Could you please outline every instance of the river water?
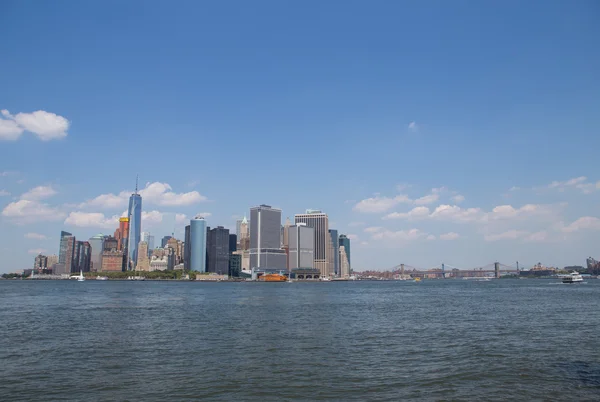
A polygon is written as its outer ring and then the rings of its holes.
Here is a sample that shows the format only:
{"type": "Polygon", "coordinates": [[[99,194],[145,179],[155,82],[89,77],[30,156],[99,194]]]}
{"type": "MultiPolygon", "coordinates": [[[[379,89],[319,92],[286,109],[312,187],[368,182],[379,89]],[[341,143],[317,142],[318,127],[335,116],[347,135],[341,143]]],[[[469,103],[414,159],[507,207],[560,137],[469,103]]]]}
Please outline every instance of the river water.
{"type": "Polygon", "coordinates": [[[237,400],[241,401],[292,400],[388,401],[409,400],[600,400],[600,280],[590,280],[585,284],[563,285],[551,280],[501,280],[482,282],[458,280],[411,282],[238,283],[74,281],[0,281],[0,401],[67,400],[237,400]]]}

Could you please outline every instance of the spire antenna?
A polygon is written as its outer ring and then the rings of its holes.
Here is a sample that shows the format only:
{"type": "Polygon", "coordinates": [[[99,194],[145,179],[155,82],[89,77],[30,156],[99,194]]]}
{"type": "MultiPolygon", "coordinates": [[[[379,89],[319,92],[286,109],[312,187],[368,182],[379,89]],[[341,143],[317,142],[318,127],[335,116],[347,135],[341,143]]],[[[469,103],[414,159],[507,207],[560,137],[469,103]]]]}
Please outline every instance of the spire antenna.
{"type": "Polygon", "coordinates": [[[139,177],[136,173],[136,183],[135,190],[135,194],[138,194],[138,177],[139,177]]]}

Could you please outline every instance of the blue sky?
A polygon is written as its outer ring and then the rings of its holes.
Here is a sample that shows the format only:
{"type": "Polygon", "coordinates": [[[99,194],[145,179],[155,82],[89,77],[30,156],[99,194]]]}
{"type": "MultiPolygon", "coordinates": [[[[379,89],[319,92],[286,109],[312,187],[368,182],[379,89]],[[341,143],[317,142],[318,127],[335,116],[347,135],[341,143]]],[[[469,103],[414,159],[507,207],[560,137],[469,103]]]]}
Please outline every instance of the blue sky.
{"type": "Polygon", "coordinates": [[[402,262],[419,268],[445,264],[469,269],[492,262],[559,265],[584,264],[588,255],[600,257],[600,174],[598,169],[600,114],[600,6],[595,1],[483,2],[310,1],[297,3],[274,1],[241,2],[44,2],[5,0],[0,11],[0,77],[0,182],[2,273],[31,266],[35,252],[57,253],[61,228],[84,240],[97,233],[112,233],[139,173],[144,199],[144,229],[159,237],[174,232],[181,238],[185,220],[199,212],[208,214],[209,225],[235,228],[235,218],[245,215],[251,206],[264,203],[282,208],[284,219],[310,207],[327,211],[335,228],[352,236],[353,269],[388,269],[402,262]]]}

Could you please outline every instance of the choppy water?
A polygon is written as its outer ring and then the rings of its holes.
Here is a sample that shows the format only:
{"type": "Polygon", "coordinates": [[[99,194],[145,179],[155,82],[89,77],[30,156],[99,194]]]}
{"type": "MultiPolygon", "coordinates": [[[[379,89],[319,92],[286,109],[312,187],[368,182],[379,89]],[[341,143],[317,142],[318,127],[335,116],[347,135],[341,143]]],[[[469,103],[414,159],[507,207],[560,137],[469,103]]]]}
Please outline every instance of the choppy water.
{"type": "Polygon", "coordinates": [[[600,280],[577,285],[563,285],[544,280],[502,280],[487,282],[449,281],[408,282],[282,283],[207,283],[67,281],[0,281],[0,400],[220,400],[371,400],[600,400],[600,280]]]}

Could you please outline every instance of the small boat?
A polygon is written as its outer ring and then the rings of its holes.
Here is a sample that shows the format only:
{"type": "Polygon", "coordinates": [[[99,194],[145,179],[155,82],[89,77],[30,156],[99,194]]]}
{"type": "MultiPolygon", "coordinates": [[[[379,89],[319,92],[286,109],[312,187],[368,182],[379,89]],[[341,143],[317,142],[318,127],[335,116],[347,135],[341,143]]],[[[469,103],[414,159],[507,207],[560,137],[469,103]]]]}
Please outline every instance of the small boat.
{"type": "Polygon", "coordinates": [[[420,282],[421,280],[421,278],[417,277],[415,279],[414,277],[414,282],[420,282]]]}
{"type": "Polygon", "coordinates": [[[564,276],[562,279],[562,283],[574,283],[583,282],[583,278],[582,275],[575,271],[574,271],[569,274],[564,276]]]}
{"type": "Polygon", "coordinates": [[[328,277],[323,277],[319,279],[322,281],[330,281],[332,280],[328,277]]]}
{"type": "Polygon", "coordinates": [[[80,269],[80,274],[77,278],[77,281],[85,281],[85,277],[84,277],[82,272],[80,269]]]}
{"type": "Polygon", "coordinates": [[[100,280],[104,281],[108,280],[108,277],[104,276],[100,276],[96,277],[96,280],[100,280]]]}

